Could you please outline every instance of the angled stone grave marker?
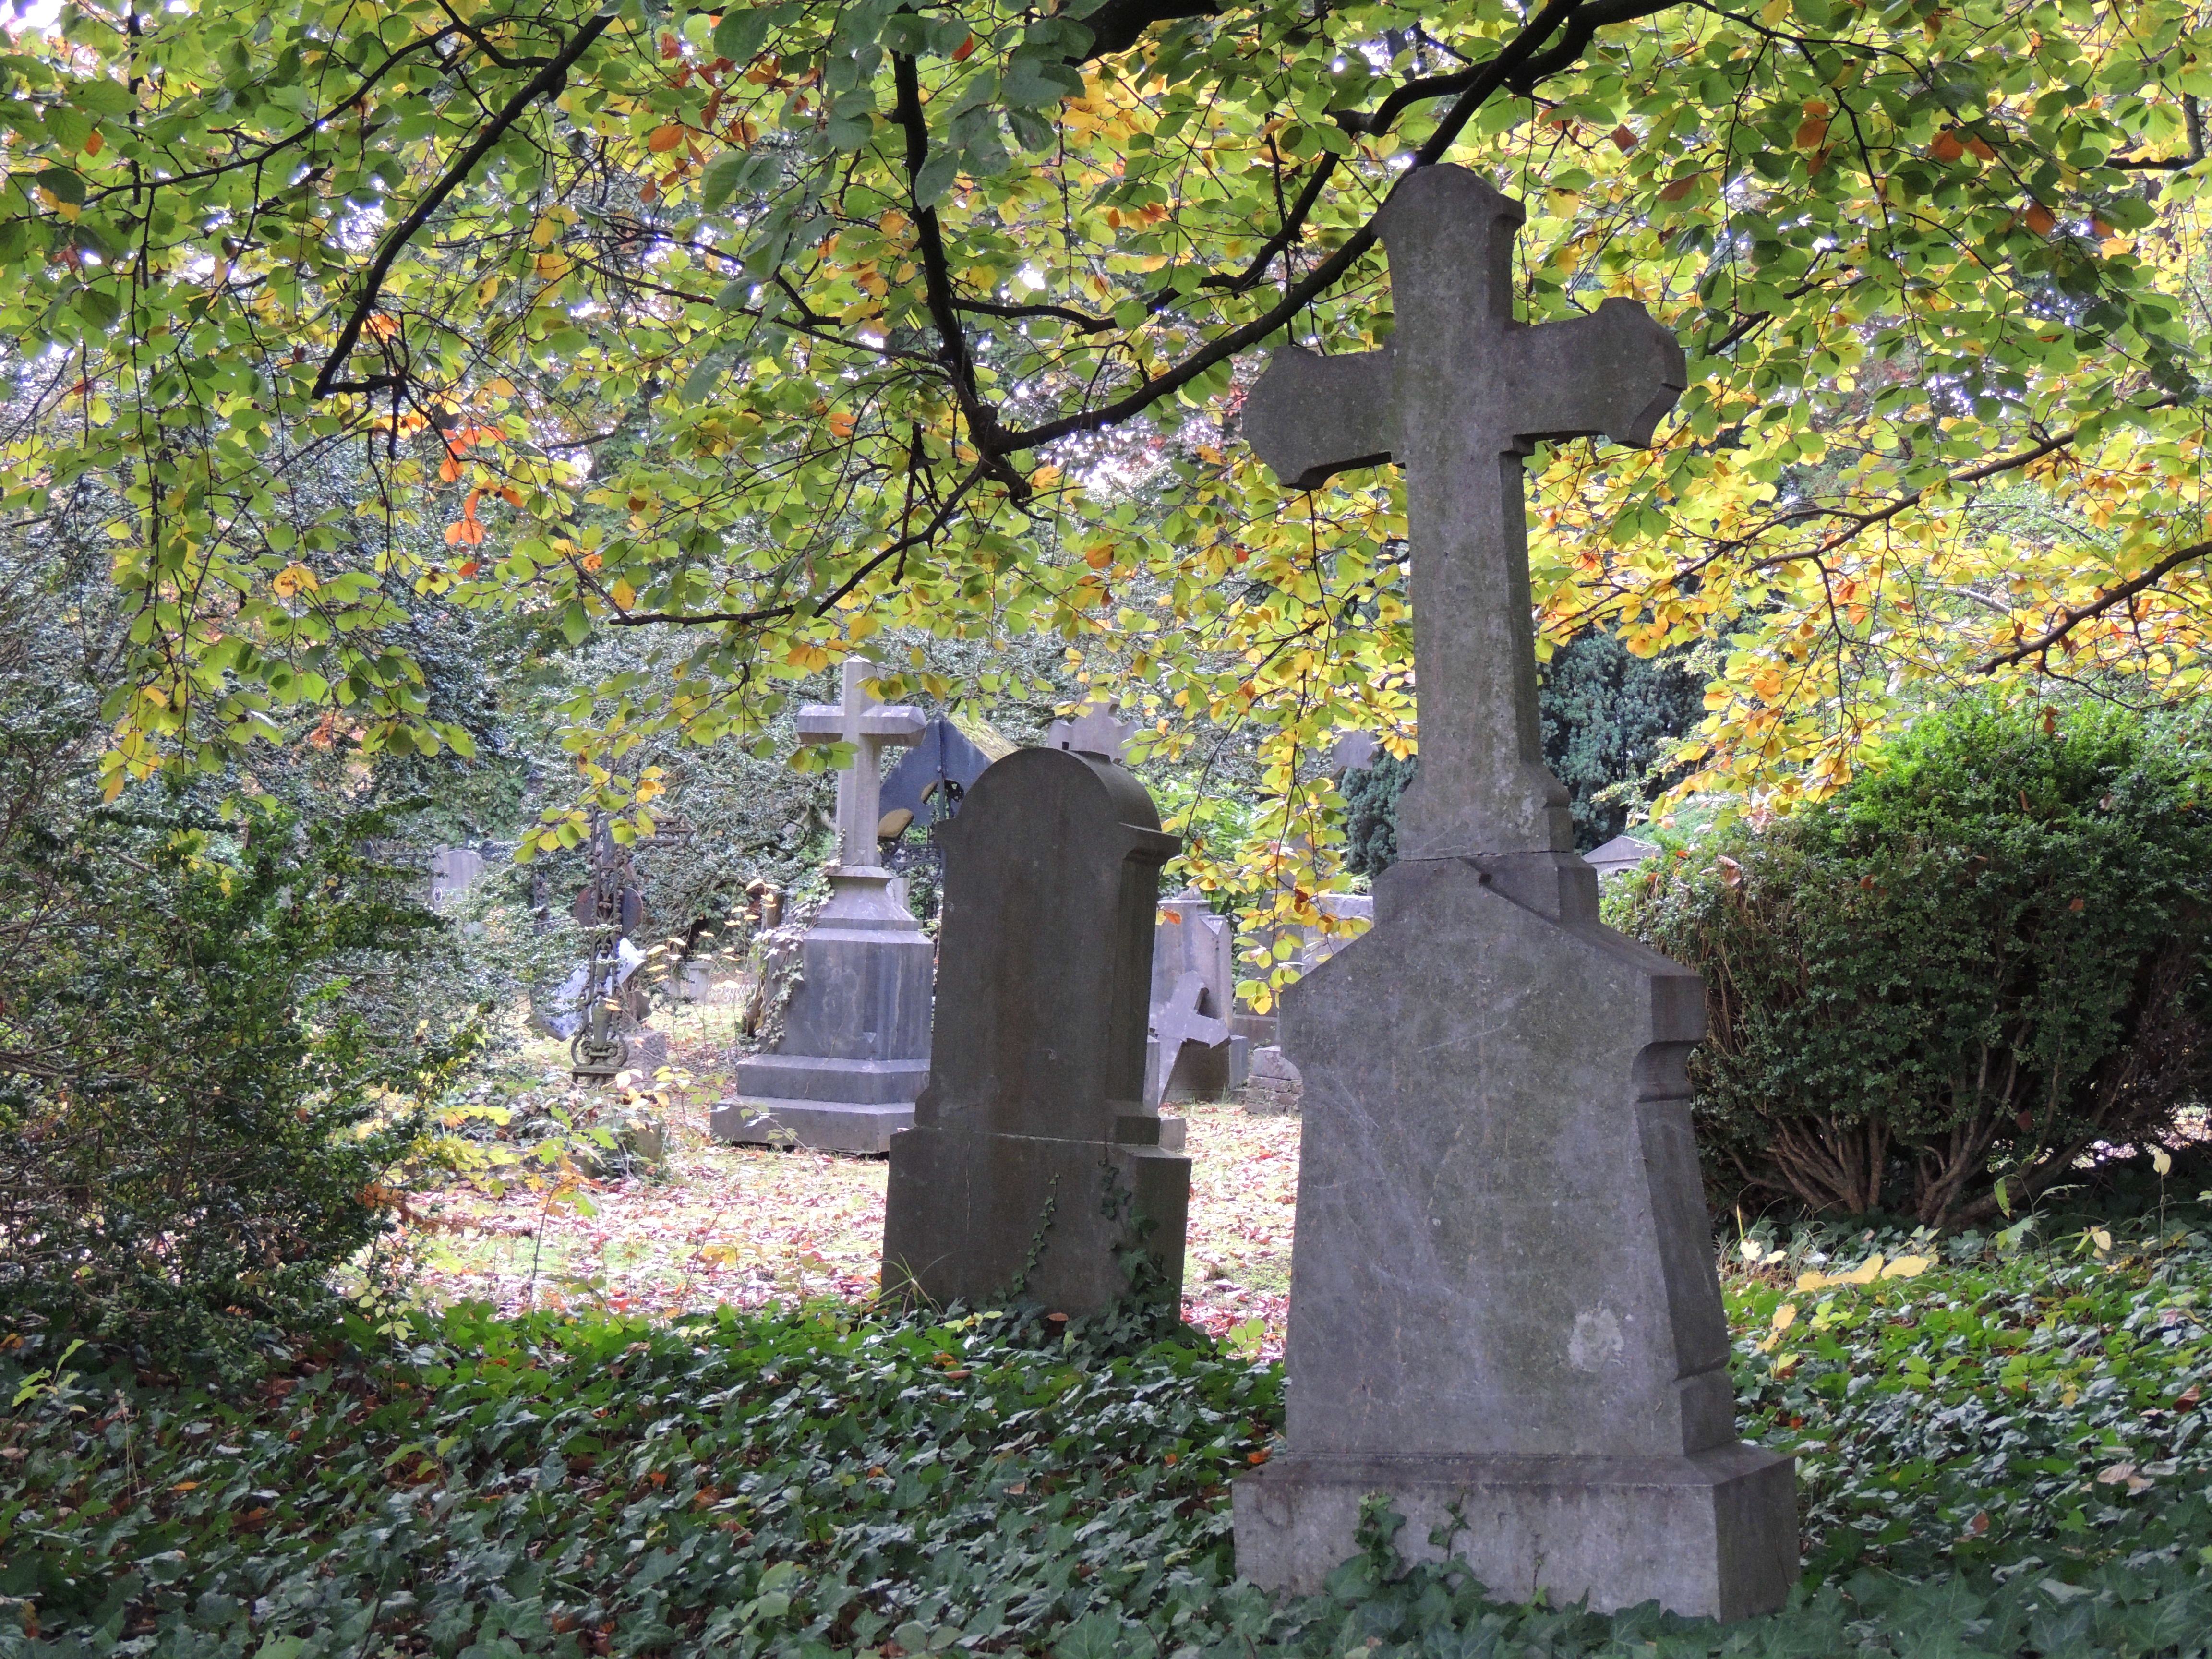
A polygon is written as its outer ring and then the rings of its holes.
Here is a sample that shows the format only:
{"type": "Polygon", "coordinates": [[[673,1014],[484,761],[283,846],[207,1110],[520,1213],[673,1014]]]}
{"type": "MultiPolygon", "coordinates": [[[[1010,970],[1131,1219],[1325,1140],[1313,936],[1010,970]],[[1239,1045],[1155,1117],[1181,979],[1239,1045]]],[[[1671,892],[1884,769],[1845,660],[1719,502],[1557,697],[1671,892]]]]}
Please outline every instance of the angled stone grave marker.
{"type": "MultiPolygon", "coordinates": [[[[1210,1000],[1203,979],[1195,972],[1184,972],[1164,999],[1151,1008],[1144,1099],[1155,1109],[1166,1101],[1219,1098],[1231,1085],[1233,1038],[1227,1019],[1204,1012],[1210,1000]]],[[[1243,1077],[1238,1073],[1233,1081],[1241,1085],[1243,1077]]]]}
{"type": "Polygon", "coordinates": [[[1381,215],[1398,325],[1388,349],[1350,357],[1282,351],[1246,404],[1245,434],[1281,479],[1307,489],[1346,469],[1393,461],[1403,469],[1411,542],[1421,768],[1400,815],[1400,860],[1376,882],[1376,923],[1285,993],[1281,1048],[1303,1075],[1305,1116],[1287,1344],[1288,1450],[1236,1488],[1238,1571],[1264,1585],[1310,1592],[1350,1554],[1362,1498],[1386,1492],[1407,1522],[1395,1540],[1408,1555],[1461,1555],[1493,1594],[1618,1607],[1655,1598],[1676,1613],[1736,1618],[1778,1607],[1798,1569],[1792,1462],[1737,1438],[1728,1340],[1691,1126],[1683,1062],[1705,1025],[1698,977],[1599,923],[1595,872],[1572,853],[1567,797],[1541,763],[1521,472],[1535,441],[1595,434],[1646,444],[1686,382],[1680,348],[1638,305],[1611,299],[1582,319],[1528,327],[1512,320],[1511,245],[1522,210],[1464,168],[1435,165],[1407,176],[1381,215]]]}
{"type": "Polygon", "coordinates": [[[1219,1100],[1243,1084],[1249,1057],[1249,1040],[1234,1033],[1229,1021],[1235,1005],[1236,969],[1234,928],[1214,912],[1204,894],[1193,886],[1161,902],[1155,932],[1151,991],[1151,1039],[1147,1051],[1146,1100],[1155,1106],[1165,1101],[1219,1100]],[[1185,993],[1185,981],[1193,981],[1192,993],[1185,993]]]}
{"type": "Polygon", "coordinates": [[[785,1011],[783,1033],[773,1052],[748,1056],[736,1067],[735,1096],[714,1108],[713,1131],[720,1139],[752,1144],[797,1144],[822,1150],[880,1153],[888,1150],[891,1135],[912,1121],[912,1103],[927,1077],[934,946],[891,890],[893,875],[880,861],[878,837],[883,750],[915,742],[926,724],[919,709],[884,706],[868,694],[863,683],[878,672],[866,659],[849,657],[843,665],[840,704],[803,706],[797,722],[802,742],[853,745],[854,762],[839,775],[837,818],[841,862],[830,873],[831,896],[800,943],[799,981],[785,1011]]]}
{"type": "Polygon", "coordinates": [[[1133,1290],[1179,1306],[1190,1164],[1159,1146],[1161,1120],[1143,1101],[1147,1006],[1159,866],[1177,850],[1141,785],[1127,772],[1093,754],[1033,747],[991,765],[939,834],[945,850],[940,982],[929,1085],[915,1105],[915,1125],[893,1139],[884,1235],[884,1285],[932,1302],[993,1305],[1016,1294],[1072,1316],[1096,1312],[1133,1290]],[[1152,1267],[1132,1286],[1121,1258],[1138,1243],[1152,1267]]]}

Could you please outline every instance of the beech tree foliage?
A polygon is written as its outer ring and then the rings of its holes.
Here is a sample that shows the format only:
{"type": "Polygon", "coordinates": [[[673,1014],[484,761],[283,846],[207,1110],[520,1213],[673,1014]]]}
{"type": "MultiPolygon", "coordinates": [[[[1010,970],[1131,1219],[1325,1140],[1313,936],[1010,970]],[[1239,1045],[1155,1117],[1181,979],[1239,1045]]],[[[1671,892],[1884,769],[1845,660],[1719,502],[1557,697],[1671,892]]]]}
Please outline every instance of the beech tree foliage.
{"type": "Polygon", "coordinates": [[[945,678],[928,642],[1053,632],[1078,670],[1127,687],[1152,752],[1174,759],[1211,728],[1254,731],[1279,812],[1242,816],[1243,844],[1193,828],[1200,878],[1305,860],[1303,830],[1335,809],[1324,770],[1328,733],[1355,724],[1414,746],[1401,496],[1388,468],[1286,493],[1235,435],[1242,386],[1279,342],[1371,349],[1393,324],[1374,213],[1407,168],[1459,161],[1526,202],[1518,307],[1533,322],[1638,297],[1686,341],[1692,384],[1653,451],[1564,443],[1531,464],[1532,559],[1547,641],[1603,627],[1642,654],[1703,638],[1724,642],[1688,781],[1778,805],[1838,787],[1863,744],[1916,704],[1981,678],[2060,673],[2151,701],[2187,695],[2204,672],[2203,118],[2212,81],[2206,7],[2178,0],[1445,0],[1394,5],[1305,0],[867,0],[691,6],[635,0],[118,0],[22,15],[0,41],[0,342],[10,386],[0,449],[0,522],[19,532],[100,478],[128,502],[108,529],[134,651],[107,697],[110,788],[165,766],[212,766],[313,707],[364,751],[434,752],[468,738],[434,716],[392,627],[401,592],[532,613],[579,643],[605,629],[651,630],[651,657],[574,703],[575,795],[537,834],[573,842],[592,806],[649,827],[657,756],[676,741],[753,740],[803,678],[866,646],[908,687],[987,701],[1020,689],[1006,665],[945,678]],[[307,486],[348,449],[373,485],[341,501],[307,486]]]}

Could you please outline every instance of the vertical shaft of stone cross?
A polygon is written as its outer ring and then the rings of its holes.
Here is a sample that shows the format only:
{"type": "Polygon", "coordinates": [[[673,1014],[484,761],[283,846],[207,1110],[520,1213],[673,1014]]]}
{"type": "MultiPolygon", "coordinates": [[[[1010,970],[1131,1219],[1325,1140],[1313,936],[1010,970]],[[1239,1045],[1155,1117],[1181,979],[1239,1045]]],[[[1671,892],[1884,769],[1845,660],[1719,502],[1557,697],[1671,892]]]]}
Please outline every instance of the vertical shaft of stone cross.
{"type": "Polygon", "coordinates": [[[1410,547],[1421,772],[1399,812],[1399,856],[1418,858],[1571,850],[1567,794],[1545,769],[1541,752],[1520,450],[1514,441],[1517,385],[1511,263],[1512,240],[1522,217],[1517,205],[1464,174],[1407,179],[1389,209],[1386,232],[1396,320],[1395,459],[1404,471],[1410,547]]]}
{"type": "Polygon", "coordinates": [[[1542,763],[1522,474],[1524,458],[1539,441],[1599,434],[1644,446],[1686,384],[1684,356],[1675,340],[1635,302],[1613,298],[1578,319],[1529,326],[1513,320],[1512,245],[1523,210],[1464,167],[1439,164],[1403,179],[1376,222],[1389,259],[1395,326],[1389,348],[1372,354],[1319,357],[1293,346],[1282,349],[1247,401],[1243,426],[1250,442],[1287,484],[1312,489],[1337,471],[1394,460],[1404,470],[1411,562],[1421,771],[1399,811],[1399,857],[1407,860],[1565,853],[1572,849],[1567,796],[1542,763]]]}

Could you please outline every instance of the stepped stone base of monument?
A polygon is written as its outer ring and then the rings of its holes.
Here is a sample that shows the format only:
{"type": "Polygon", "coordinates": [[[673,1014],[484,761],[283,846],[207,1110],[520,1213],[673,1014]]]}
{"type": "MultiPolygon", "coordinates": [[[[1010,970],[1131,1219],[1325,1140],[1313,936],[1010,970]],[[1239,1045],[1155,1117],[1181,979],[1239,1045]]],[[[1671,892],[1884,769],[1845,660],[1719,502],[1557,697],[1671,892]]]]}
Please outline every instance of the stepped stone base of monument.
{"type": "Polygon", "coordinates": [[[716,1103],[711,1120],[712,1133],[733,1144],[800,1146],[817,1150],[876,1155],[888,1153],[890,1136],[914,1123],[913,1101],[928,1078],[928,1061],[845,1060],[773,1054],[750,1056],[737,1066],[734,1097],[716,1103]]]}
{"type": "Polygon", "coordinates": [[[1304,1595],[1320,1592],[1330,1571],[1358,1552],[1355,1539],[1362,1502],[1370,1493],[1387,1492],[1404,1522],[1392,1542],[1404,1561],[1460,1559],[1495,1599],[1524,1602],[1542,1589],[1555,1606],[1587,1599],[1594,1610],[1610,1611],[1655,1601],[1675,1613],[1731,1620],[1771,1612],[1782,1604],[1800,1569],[1792,1459],[1740,1443],[1682,1457],[1284,1455],[1235,1483],[1233,1498],[1239,1570],[1266,1589],[1304,1595]],[[1450,1532],[1446,1547],[1430,1541],[1450,1532]]]}
{"type": "Polygon", "coordinates": [[[799,945],[799,979],[785,1010],[783,1034],[775,1050],[746,1056],[736,1065],[731,1095],[715,1107],[711,1125],[718,1139],[741,1144],[799,1146],[817,1150],[882,1155],[889,1151],[890,1135],[913,1124],[913,1103],[928,1080],[934,945],[890,891],[891,874],[879,866],[842,866],[831,873],[832,896],[799,945]]]}
{"type": "Polygon", "coordinates": [[[716,1103],[711,1118],[711,1131],[717,1139],[738,1145],[799,1146],[816,1150],[869,1155],[887,1154],[892,1135],[912,1126],[913,1107],[911,1102],[883,1103],[799,1101],[786,1099],[732,1099],[716,1103]]]}

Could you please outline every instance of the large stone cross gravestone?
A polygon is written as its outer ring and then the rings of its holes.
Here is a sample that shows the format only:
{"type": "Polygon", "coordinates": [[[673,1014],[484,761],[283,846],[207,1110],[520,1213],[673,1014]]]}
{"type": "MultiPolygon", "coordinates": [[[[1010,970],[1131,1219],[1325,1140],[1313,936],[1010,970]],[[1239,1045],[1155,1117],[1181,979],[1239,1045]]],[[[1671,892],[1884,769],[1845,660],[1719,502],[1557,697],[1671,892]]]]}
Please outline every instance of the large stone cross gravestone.
{"type": "Polygon", "coordinates": [[[1407,1556],[1460,1555],[1493,1594],[1620,1607],[1656,1599],[1680,1613],[1740,1617],[1778,1606],[1797,1570],[1792,1463],[1736,1437],[1725,1324],[1691,1126],[1684,1060],[1705,1028],[1698,978],[1599,922],[1595,874],[1572,854],[1567,797],[1541,763],[1521,471],[1534,441],[1601,433],[1644,445],[1686,383],[1680,348],[1638,305],[1611,299],[1585,319],[1529,327],[1512,320],[1511,245],[1522,210],[1464,168],[1437,165],[1407,175],[1380,216],[1398,325],[1386,350],[1349,357],[1281,352],[1246,404],[1245,434],[1285,483],[1308,489],[1345,469],[1394,460],[1404,471],[1411,548],[1421,769],[1400,811],[1400,860],[1376,884],[1376,925],[1285,993],[1280,1043],[1303,1074],[1304,1125],[1289,1319],[1287,1452],[1237,1485],[1237,1568],[1261,1584],[1309,1592],[1351,1553],[1362,1498],[1385,1492],[1407,1522],[1395,1540],[1407,1556]]]}
{"type": "Polygon", "coordinates": [[[797,721],[802,742],[851,744],[854,760],[839,775],[837,818],[841,861],[830,872],[831,896],[799,944],[799,982],[783,1013],[783,1031],[773,1051],[749,1056],[738,1063],[734,1097],[717,1103],[712,1119],[714,1133],[725,1140],[757,1144],[792,1143],[823,1150],[877,1153],[887,1152],[892,1134],[912,1121],[913,1102],[927,1078],[934,946],[891,888],[894,875],[881,864],[877,836],[884,748],[913,744],[927,723],[916,708],[882,706],[865,688],[878,670],[864,659],[850,658],[843,664],[839,704],[802,706],[797,721]]]}
{"type": "Polygon", "coordinates": [[[1133,775],[1095,753],[1027,747],[991,765],[968,793],[959,815],[939,832],[945,854],[940,980],[929,1085],[915,1105],[915,1124],[893,1139],[884,1230],[884,1287],[931,1301],[994,1304],[1018,1295],[1073,1316],[1097,1312],[1133,1291],[1173,1311],[1180,1304],[1190,1161],[1159,1146],[1161,1120],[1142,1098],[1158,870],[1178,846],[1133,775]]]}

